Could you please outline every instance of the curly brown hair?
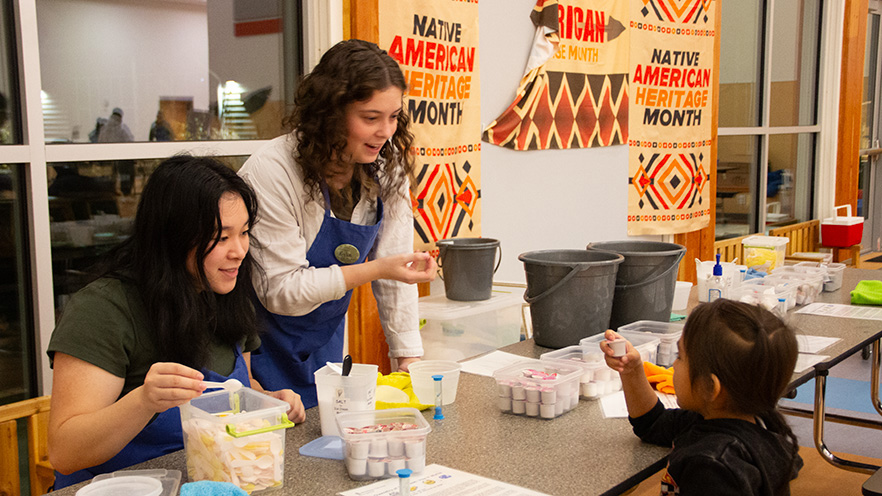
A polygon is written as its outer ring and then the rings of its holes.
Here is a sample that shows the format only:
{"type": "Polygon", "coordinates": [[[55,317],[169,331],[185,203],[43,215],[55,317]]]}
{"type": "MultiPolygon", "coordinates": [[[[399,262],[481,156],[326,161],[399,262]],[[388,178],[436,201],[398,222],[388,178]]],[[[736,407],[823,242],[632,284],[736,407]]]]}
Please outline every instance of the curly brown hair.
{"type": "MultiPolygon", "coordinates": [[[[303,168],[305,184],[312,189],[314,195],[319,195],[325,171],[343,152],[347,141],[346,108],[351,103],[369,100],[375,93],[394,86],[405,92],[407,88],[403,73],[395,60],[386,52],[373,43],[352,38],[336,44],[325,53],[315,68],[300,81],[294,100],[294,108],[284,122],[298,140],[293,153],[295,161],[303,168]]],[[[414,169],[413,158],[408,153],[413,141],[413,134],[409,131],[410,117],[404,108],[398,115],[397,129],[390,141],[383,146],[376,162],[355,169],[355,179],[365,186],[372,187],[374,173],[381,169],[388,177],[391,185],[381,193],[384,198],[398,193],[403,183],[411,178],[414,169]]]]}

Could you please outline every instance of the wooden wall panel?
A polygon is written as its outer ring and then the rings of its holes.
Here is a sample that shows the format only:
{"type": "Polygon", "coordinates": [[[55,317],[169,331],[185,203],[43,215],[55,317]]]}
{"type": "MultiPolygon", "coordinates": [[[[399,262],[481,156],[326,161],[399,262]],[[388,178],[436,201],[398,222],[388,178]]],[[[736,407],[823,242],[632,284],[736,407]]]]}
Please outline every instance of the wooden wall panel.
{"type": "Polygon", "coordinates": [[[868,12],[868,0],[846,0],[842,55],[838,141],[835,196],[835,205],[850,204],[855,212],[859,185],[859,153],[861,129],[861,107],[863,92],[864,55],[866,40],[866,24],[868,12]]]}
{"type": "Polygon", "coordinates": [[[685,246],[687,250],[679,267],[678,280],[696,282],[696,271],[694,259],[709,260],[713,257],[714,249],[716,210],[716,185],[718,146],[718,123],[720,99],[719,82],[721,27],[721,18],[720,5],[717,4],[718,13],[715,26],[714,59],[712,88],[714,89],[712,98],[711,143],[712,141],[708,170],[711,180],[709,185],[710,189],[708,197],[712,203],[709,224],[706,228],[688,233],[674,235],[674,242],[685,246]]]}

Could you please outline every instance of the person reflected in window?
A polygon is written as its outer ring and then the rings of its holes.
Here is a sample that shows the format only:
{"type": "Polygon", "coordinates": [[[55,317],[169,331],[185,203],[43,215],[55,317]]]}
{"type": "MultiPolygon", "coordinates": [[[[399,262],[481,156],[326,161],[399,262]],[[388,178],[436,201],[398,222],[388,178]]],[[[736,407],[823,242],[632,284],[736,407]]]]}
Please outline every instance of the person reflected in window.
{"type": "Polygon", "coordinates": [[[123,123],[123,111],[117,107],[112,110],[111,115],[104,126],[101,129],[98,138],[98,143],[108,143],[133,142],[133,136],[127,125],[123,123]]]}
{"type": "Polygon", "coordinates": [[[156,115],[156,120],[151,125],[149,133],[149,141],[173,141],[173,135],[172,130],[169,124],[165,119],[162,111],[160,109],[156,115]]]}
{"type": "Polygon", "coordinates": [[[88,138],[89,136],[89,141],[93,143],[97,143],[102,127],[107,123],[107,119],[102,117],[96,118],[96,124],[94,129],[89,133],[88,138]]]}
{"type": "MultiPolygon", "coordinates": [[[[102,127],[98,137],[98,143],[109,143],[132,142],[134,137],[127,125],[122,122],[123,118],[123,110],[117,107],[112,110],[111,115],[106,124],[102,127]]],[[[135,174],[135,162],[132,160],[121,160],[115,162],[115,169],[119,179],[120,190],[122,194],[127,196],[132,192],[135,174]]]]}

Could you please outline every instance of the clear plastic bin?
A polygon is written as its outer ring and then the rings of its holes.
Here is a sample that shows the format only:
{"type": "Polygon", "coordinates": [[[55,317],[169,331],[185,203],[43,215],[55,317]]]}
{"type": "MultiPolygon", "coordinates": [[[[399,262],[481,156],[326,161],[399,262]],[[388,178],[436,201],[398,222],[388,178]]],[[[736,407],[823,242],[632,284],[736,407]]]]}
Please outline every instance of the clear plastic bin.
{"type": "Polygon", "coordinates": [[[622,388],[621,379],[618,373],[608,367],[604,361],[586,361],[585,356],[589,355],[581,345],[576,345],[545,353],[540,356],[540,361],[562,362],[581,367],[582,373],[579,379],[579,393],[581,397],[588,399],[596,399],[603,395],[618,391],[622,388]]]}
{"type": "Polygon", "coordinates": [[[397,470],[408,468],[417,474],[424,470],[426,463],[426,440],[431,428],[421,413],[416,408],[395,408],[382,410],[351,412],[342,412],[337,415],[336,421],[344,443],[344,461],[350,478],[357,481],[397,477],[397,470]]]}
{"type": "Polygon", "coordinates": [[[784,281],[776,281],[768,277],[751,279],[744,282],[730,294],[730,299],[756,305],[762,306],[771,311],[777,307],[783,298],[785,306],[784,311],[788,310],[796,306],[796,287],[792,282],[784,281]]]}
{"type": "Polygon", "coordinates": [[[281,487],[284,481],[285,439],[284,429],[295,425],[287,419],[288,403],[248,388],[243,388],[235,392],[219,391],[204,394],[180,406],[189,481],[207,480],[232,483],[249,493],[264,489],[281,487]]]}
{"type": "Polygon", "coordinates": [[[847,265],[843,263],[830,263],[826,265],[828,279],[824,283],[824,291],[829,292],[835,291],[840,289],[842,287],[844,271],[847,265]]]}
{"type": "MultiPolygon", "coordinates": [[[[640,354],[643,361],[647,361],[653,363],[657,363],[657,359],[658,347],[661,341],[658,336],[641,332],[636,332],[620,329],[617,333],[628,340],[640,354]]],[[[604,362],[603,353],[599,347],[600,342],[605,340],[604,334],[598,334],[581,339],[580,344],[584,348],[586,362],[592,362],[597,361],[604,362]]]]}
{"type": "Polygon", "coordinates": [[[657,349],[656,364],[665,367],[671,367],[678,356],[678,352],[677,343],[683,332],[684,324],[676,323],[641,320],[619,328],[619,332],[636,332],[645,333],[658,338],[660,342],[657,349]]]}
{"type": "Polygon", "coordinates": [[[493,376],[497,383],[498,395],[494,400],[501,412],[547,419],[553,419],[578,406],[580,390],[579,381],[584,369],[577,365],[555,361],[528,359],[502,368],[494,372],[493,376]]]}
{"type": "MultiPolygon", "coordinates": [[[[807,305],[813,303],[820,293],[823,291],[824,281],[826,274],[808,272],[796,267],[781,267],[765,278],[769,284],[792,283],[796,288],[796,305],[807,305]]],[[[810,269],[807,267],[802,267],[802,269],[810,269]]]]}
{"type": "Polygon", "coordinates": [[[790,240],[785,237],[755,235],[757,236],[750,236],[742,240],[744,264],[749,268],[753,268],[767,272],[784,265],[786,250],[786,245],[790,240]]]}

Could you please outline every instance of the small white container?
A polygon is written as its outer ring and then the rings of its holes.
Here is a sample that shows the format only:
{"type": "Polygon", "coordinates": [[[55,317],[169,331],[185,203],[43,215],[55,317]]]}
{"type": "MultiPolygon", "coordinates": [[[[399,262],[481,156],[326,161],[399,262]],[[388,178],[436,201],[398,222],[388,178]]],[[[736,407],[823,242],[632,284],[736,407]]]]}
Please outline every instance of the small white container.
{"type": "Polygon", "coordinates": [[[672,310],[685,310],[688,306],[689,296],[693,285],[692,282],[686,281],[676,281],[676,283],[673,301],[672,310]]]}
{"type": "Polygon", "coordinates": [[[442,375],[442,405],[447,405],[454,402],[457,390],[459,375],[462,368],[461,364],[453,361],[443,360],[423,360],[409,364],[409,369],[413,390],[422,404],[435,405],[435,385],[432,375],[442,375]]]}
{"type": "MultiPolygon", "coordinates": [[[[373,410],[375,406],[376,382],[379,366],[371,364],[353,364],[349,376],[344,377],[326,365],[314,372],[322,436],[339,436],[335,419],[336,414],[346,411],[358,411],[373,410]]],[[[342,363],[336,364],[342,367],[342,363]]]]}
{"type": "Polygon", "coordinates": [[[824,284],[824,291],[829,292],[838,290],[842,287],[844,270],[846,268],[846,264],[842,263],[831,263],[826,265],[827,271],[828,279],[824,284]]]}
{"type": "Polygon", "coordinates": [[[414,470],[414,466],[425,466],[426,439],[431,428],[421,413],[413,407],[353,412],[342,412],[335,417],[341,437],[345,443],[344,454],[345,465],[352,480],[366,480],[390,477],[396,475],[390,468],[406,466],[414,470]],[[365,465],[354,456],[364,452],[361,447],[367,443],[370,447],[365,465]],[[402,453],[398,456],[392,456],[391,452],[402,453]]]}

